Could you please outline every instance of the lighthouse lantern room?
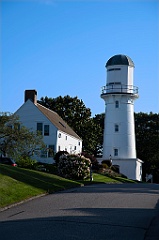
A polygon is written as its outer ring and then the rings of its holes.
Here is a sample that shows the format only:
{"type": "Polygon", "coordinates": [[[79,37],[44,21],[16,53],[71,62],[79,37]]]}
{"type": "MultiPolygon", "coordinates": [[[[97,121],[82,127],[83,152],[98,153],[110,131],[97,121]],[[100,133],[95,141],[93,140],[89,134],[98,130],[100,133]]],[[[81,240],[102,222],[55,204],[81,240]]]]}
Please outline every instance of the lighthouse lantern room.
{"type": "Polygon", "coordinates": [[[142,180],[142,161],[136,157],[135,131],[134,112],[134,102],[138,97],[138,88],[133,85],[133,81],[134,63],[128,56],[124,55],[115,55],[108,60],[106,64],[107,73],[107,77],[106,84],[102,89],[101,97],[105,102],[105,120],[104,124],[103,155],[102,159],[105,160],[111,159],[113,165],[118,165],[121,173],[125,175],[129,178],[136,180],[142,180]]]}

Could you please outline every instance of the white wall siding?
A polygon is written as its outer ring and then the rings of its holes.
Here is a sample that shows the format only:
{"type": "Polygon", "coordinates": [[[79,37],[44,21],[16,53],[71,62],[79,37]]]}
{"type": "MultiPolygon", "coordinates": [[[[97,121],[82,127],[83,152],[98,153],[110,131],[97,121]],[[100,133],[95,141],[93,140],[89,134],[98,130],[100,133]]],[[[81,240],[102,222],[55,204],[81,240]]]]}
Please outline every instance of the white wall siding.
{"type": "Polygon", "coordinates": [[[140,159],[136,159],[137,158],[133,159],[119,159],[113,160],[112,164],[115,165],[119,165],[120,173],[124,174],[126,176],[130,179],[141,181],[142,181],[142,163],[143,163],[140,159]]]}
{"type": "Polygon", "coordinates": [[[63,151],[67,151],[68,153],[79,154],[81,153],[82,149],[82,141],[79,139],[77,139],[61,131],[58,131],[57,146],[57,151],[59,150],[59,146],[60,146],[60,150],[63,151]]]}
{"type": "MultiPolygon", "coordinates": [[[[66,149],[69,153],[73,153],[77,154],[81,153],[82,149],[82,141],[67,134],[58,130],[51,122],[38,108],[32,101],[29,100],[23,104],[15,113],[19,118],[20,123],[32,131],[37,131],[37,123],[42,123],[43,125],[43,140],[46,146],[46,149],[48,149],[49,145],[53,145],[54,147],[54,151],[55,153],[59,151],[59,146],[62,151],[66,149]],[[49,136],[44,136],[44,125],[49,125],[49,136]],[[58,136],[61,135],[61,137],[58,136]]],[[[39,150],[38,154],[34,154],[33,158],[40,162],[47,163],[52,163],[54,162],[53,157],[48,157],[48,151],[44,153],[42,158],[39,150]],[[43,156],[47,155],[47,157],[43,156]]]]}

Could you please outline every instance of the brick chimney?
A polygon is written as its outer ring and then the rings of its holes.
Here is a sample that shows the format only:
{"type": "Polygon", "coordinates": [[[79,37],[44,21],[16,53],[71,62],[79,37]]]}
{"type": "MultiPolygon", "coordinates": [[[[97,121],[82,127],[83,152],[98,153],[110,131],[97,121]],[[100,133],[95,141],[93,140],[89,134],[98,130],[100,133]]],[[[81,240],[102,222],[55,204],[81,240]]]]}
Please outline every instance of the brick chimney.
{"type": "Polygon", "coordinates": [[[37,102],[37,91],[35,90],[25,90],[25,100],[24,98],[25,103],[29,98],[36,106],[37,102]]]}

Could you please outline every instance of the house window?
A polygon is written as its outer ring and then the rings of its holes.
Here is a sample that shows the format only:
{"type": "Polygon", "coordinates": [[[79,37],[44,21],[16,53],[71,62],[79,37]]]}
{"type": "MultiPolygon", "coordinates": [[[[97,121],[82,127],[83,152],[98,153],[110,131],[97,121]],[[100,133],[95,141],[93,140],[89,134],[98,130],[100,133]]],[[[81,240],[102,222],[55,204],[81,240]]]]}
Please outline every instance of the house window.
{"type": "Polygon", "coordinates": [[[65,139],[67,140],[67,135],[65,139]]]}
{"type": "Polygon", "coordinates": [[[118,156],[118,149],[114,149],[114,156],[118,156]]]}
{"type": "Polygon", "coordinates": [[[76,150],[76,146],[74,146],[74,150],[76,150]]]}
{"type": "Polygon", "coordinates": [[[46,148],[45,148],[41,150],[41,154],[40,157],[43,158],[47,158],[47,145],[46,148]]]}
{"type": "Polygon", "coordinates": [[[53,157],[54,153],[54,145],[49,145],[48,148],[48,157],[53,157]]]}
{"type": "Polygon", "coordinates": [[[78,142],[79,147],[80,146],[80,142],[78,142]]]}
{"type": "Polygon", "coordinates": [[[59,133],[58,137],[61,138],[61,133],[59,133]]]}
{"type": "Polygon", "coordinates": [[[60,146],[58,146],[58,151],[60,151],[60,146]]]}
{"type": "Polygon", "coordinates": [[[43,134],[43,123],[37,123],[37,130],[42,136],[43,134]]]}
{"type": "Polygon", "coordinates": [[[119,101],[115,101],[115,108],[119,108],[119,101]]]}
{"type": "Polygon", "coordinates": [[[44,136],[49,136],[49,125],[44,125],[44,136]]]}
{"type": "Polygon", "coordinates": [[[119,130],[119,125],[117,124],[115,124],[115,132],[118,132],[119,130]]]}

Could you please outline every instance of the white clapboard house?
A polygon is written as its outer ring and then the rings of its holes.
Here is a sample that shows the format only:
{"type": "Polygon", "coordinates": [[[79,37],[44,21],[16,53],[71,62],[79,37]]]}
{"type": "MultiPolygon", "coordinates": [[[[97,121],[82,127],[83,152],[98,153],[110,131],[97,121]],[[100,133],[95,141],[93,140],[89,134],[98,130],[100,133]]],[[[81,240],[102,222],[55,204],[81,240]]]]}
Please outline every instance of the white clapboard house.
{"type": "Polygon", "coordinates": [[[64,120],[55,112],[37,103],[37,90],[25,90],[25,94],[24,103],[15,113],[19,118],[20,124],[26,127],[32,131],[40,131],[43,137],[43,140],[46,146],[47,147],[36,154],[36,150],[34,153],[34,159],[40,162],[47,163],[53,163],[54,161],[50,150],[48,149],[52,149],[55,153],[59,151],[67,151],[68,153],[79,154],[82,152],[82,140],[64,120]]]}

